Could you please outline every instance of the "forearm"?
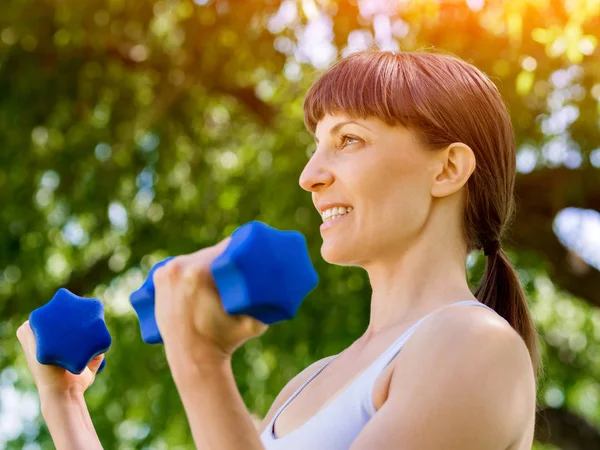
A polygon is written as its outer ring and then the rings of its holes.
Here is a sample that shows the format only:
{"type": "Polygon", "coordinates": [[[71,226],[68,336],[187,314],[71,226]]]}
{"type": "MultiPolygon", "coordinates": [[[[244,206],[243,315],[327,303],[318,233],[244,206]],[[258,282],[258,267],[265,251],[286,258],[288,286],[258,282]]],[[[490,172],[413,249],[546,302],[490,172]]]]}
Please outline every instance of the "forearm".
{"type": "Polygon", "coordinates": [[[204,450],[236,450],[240,449],[255,450],[264,450],[251,417],[237,388],[231,367],[230,358],[199,358],[195,364],[192,359],[178,358],[167,351],[167,356],[176,385],[183,403],[197,448],[204,450]]]}
{"type": "Polygon", "coordinates": [[[102,446],[96,433],[84,399],[83,393],[79,392],[63,393],[40,393],[41,410],[57,450],[101,450],[102,446]]]}

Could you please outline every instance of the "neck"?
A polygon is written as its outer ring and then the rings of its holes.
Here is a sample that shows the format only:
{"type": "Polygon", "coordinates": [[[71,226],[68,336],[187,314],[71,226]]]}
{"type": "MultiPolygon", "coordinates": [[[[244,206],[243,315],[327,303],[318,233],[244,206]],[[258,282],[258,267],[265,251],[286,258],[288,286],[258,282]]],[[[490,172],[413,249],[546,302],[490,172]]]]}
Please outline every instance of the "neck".
{"type": "Polygon", "coordinates": [[[401,324],[411,324],[433,310],[458,301],[475,299],[468,285],[465,263],[466,256],[457,239],[445,240],[444,245],[435,241],[423,239],[403,251],[395,252],[395,259],[373,261],[362,266],[367,270],[372,288],[370,323],[364,336],[368,338],[382,331],[401,324]]]}

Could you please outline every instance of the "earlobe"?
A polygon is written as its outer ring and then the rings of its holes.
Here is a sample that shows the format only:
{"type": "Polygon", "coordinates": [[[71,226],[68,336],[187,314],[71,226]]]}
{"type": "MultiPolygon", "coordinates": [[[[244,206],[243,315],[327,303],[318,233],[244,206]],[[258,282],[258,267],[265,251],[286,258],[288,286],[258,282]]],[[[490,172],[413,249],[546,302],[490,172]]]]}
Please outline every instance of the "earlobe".
{"type": "Polygon", "coordinates": [[[476,162],[474,153],[470,147],[463,143],[458,142],[451,144],[439,152],[437,156],[437,171],[433,182],[431,194],[435,197],[443,197],[451,195],[461,189],[467,182],[476,167],[476,162]]]}

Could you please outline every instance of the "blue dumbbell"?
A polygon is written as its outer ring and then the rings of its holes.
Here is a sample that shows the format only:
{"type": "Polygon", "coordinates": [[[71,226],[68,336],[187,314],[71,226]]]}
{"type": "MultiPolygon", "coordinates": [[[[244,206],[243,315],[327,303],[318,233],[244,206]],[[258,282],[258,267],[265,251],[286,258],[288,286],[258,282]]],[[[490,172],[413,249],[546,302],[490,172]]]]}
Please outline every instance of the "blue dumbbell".
{"type": "MultiPolygon", "coordinates": [[[[98,299],[80,297],[61,287],[50,301],[30,314],[29,321],[36,340],[37,349],[36,356],[39,363],[59,366],[74,374],[81,374],[92,359],[108,350],[111,344],[111,338],[104,320],[104,309],[102,304],[98,299]]],[[[105,358],[99,368],[98,373],[104,369],[106,362],[105,358]]]]}
{"type": "MultiPolygon", "coordinates": [[[[315,287],[318,281],[318,276],[312,265],[304,237],[299,231],[281,231],[260,222],[254,221],[241,226],[232,233],[231,239],[225,251],[212,262],[210,269],[226,312],[233,315],[241,314],[251,316],[266,324],[271,324],[294,317],[302,301],[315,287]]],[[[155,270],[169,261],[171,257],[154,265],[142,286],[131,294],[130,301],[138,316],[143,340],[148,343],[161,343],[162,339],[156,323],[154,312],[154,290],[153,275],[155,270]]]]}

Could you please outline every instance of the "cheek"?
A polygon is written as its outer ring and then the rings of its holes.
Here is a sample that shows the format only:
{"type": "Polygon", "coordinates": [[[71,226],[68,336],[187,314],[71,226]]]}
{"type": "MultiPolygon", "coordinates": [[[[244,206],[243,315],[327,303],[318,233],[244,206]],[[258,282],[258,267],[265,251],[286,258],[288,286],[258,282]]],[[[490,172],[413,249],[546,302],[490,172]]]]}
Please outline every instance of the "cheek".
{"type": "Polygon", "coordinates": [[[410,196],[415,196],[422,197],[424,192],[426,192],[425,168],[419,162],[409,158],[383,158],[372,165],[366,164],[365,171],[368,175],[370,187],[363,186],[364,190],[374,191],[382,196],[391,196],[395,197],[410,196]]]}
{"type": "Polygon", "coordinates": [[[392,164],[380,165],[374,172],[370,186],[364,186],[365,192],[369,192],[369,197],[377,199],[374,204],[378,220],[384,220],[388,226],[395,228],[399,226],[413,228],[420,225],[427,213],[430,198],[429,187],[427,182],[425,169],[419,166],[412,161],[396,161],[392,164]]]}

